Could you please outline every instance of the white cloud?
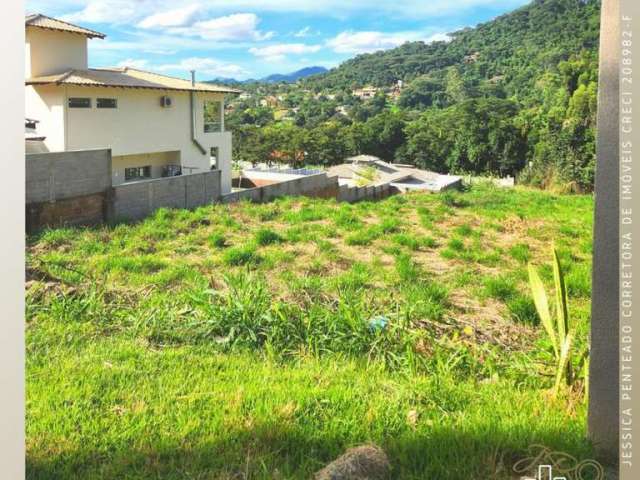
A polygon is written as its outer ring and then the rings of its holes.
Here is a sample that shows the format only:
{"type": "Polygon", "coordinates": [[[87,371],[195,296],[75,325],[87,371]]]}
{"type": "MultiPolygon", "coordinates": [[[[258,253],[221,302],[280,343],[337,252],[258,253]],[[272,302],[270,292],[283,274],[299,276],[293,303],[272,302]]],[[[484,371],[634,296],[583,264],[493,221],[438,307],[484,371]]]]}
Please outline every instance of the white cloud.
{"type": "Polygon", "coordinates": [[[206,40],[221,41],[245,41],[249,40],[258,41],[265,40],[273,37],[274,32],[261,32],[256,28],[260,20],[258,16],[252,13],[240,13],[201,21],[197,21],[190,26],[173,28],[169,29],[169,32],[179,34],[190,36],[197,36],[206,40]]]}
{"type": "Polygon", "coordinates": [[[61,16],[62,19],[70,22],[107,23],[125,23],[138,16],[139,8],[151,2],[143,0],[139,3],[123,0],[89,0],[82,9],[66,15],[61,16]]]}
{"type": "Polygon", "coordinates": [[[307,45],[300,43],[291,43],[289,44],[276,44],[263,47],[258,47],[250,48],[249,52],[256,56],[264,59],[268,61],[281,61],[285,59],[287,54],[291,54],[298,55],[317,52],[321,49],[321,45],[307,45]]]}
{"type": "MultiPolygon", "coordinates": [[[[370,0],[279,0],[275,1],[255,0],[201,0],[203,11],[216,15],[230,14],[239,11],[272,12],[287,13],[298,12],[338,17],[360,13],[370,14],[373,7],[379,15],[418,19],[424,19],[449,15],[453,13],[459,14],[474,8],[500,8],[509,9],[529,3],[530,0],[457,0],[453,2],[449,0],[402,0],[377,2],[374,6],[370,0]]],[[[26,6],[31,10],[65,12],[73,12],[66,17],[72,21],[98,23],[134,23],[159,13],[179,9],[194,3],[194,0],[29,0],[26,6]]]]}
{"type": "Polygon", "coordinates": [[[434,41],[448,41],[449,37],[443,33],[436,33],[426,38],[424,32],[407,32],[389,33],[374,31],[346,31],[340,33],[335,37],[327,41],[327,45],[333,49],[336,53],[357,54],[362,53],[368,53],[393,48],[401,45],[406,42],[422,40],[428,43],[434,41]]]}
{"type": "Polygon", "coordinates": [[[201,80],[203,75],[211,78],[218,77],[244,76],[248,73],[245,69],[238,65],[232,64],[209,58],[192,57],[181,60],[177,63],[159,65],[153,68],[158,71],[178,71],[187,72],[195,69],[201,80]]]}
{"type": "Polygon", "coordinates": [[[398,34],[391,34],[382,32],[370,31],[352,32],[354,31],[346,31],[327,41],[327,45],[331,47],[336,53],[363,53],[392,48],[396,47],[408,41],[407,35],[398,34]]]}
{"type": "Polygon", "coordinates": [[[198,4],[193,4],[178,8],[153,14],[145,18],[137,24],[138,27],[143,28],[168,27],[175,27],[188,25],[193,22],[198,12],[203,8],[198,4]]]}

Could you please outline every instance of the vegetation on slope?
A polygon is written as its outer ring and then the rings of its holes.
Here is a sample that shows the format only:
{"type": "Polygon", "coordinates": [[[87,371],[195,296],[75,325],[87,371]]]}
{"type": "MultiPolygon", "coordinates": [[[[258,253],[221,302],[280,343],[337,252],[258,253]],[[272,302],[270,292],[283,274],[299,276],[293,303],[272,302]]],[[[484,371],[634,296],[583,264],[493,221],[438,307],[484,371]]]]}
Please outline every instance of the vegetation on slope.
{"type": "Polygon", "coordinates": [[[277,161],[329,165],[342,162],[347,155],[365,153],[442,172],[465,172],[521,175],[521,179],[541,186],[560,184],[570,190],[591,190],[593,183],[595,156],[595,123],[597,88],[597,52],[600,2],[596,0],[537,0],[522,8],[479,26],[453,33],[451,41],[426,44],[419,42],[408,43],[395,49],[359,56],[322,75],[311,77],[298,84],[274,87],[254,86],[253,93],[263,90],[284,95],[283,107],[296,110],[291,123],[275,121],[271,108],[252,106],[252,100],[240,101],[227,123],[234,130],[235,158],[256,162],[268,161],[274,151],[278,151],[277,161]],[[352,89],[368,84],[382,88],[374,99],[362,101],[352,96],[352,89]],[[406,84],[397,101],[384,95],[400,79],[406,84]],[[338,106],[349,112],[345,115],[338,112],[338,106]],[[299,152],[307,152],[306,159],[299,152]]]}
{"type": "Polygon", "coordinates": [[[27,457],[29,478],[199,478],[304,479],[349,445],[373,440],[388,451],[398,479],[509,478],[509,469],[531,444],[540,443],[585,459],[591,453],[585,437],[585,407],[580,386],[556,400],[546,393],[553,384],[554,350],[537,321],[527,282],[527,261],[536,264],[547,287],[553,283],[548,250],[555,240],[566,274],[578,356],[586,346],[589,313],[592,198],[585,196],[559,196],[525,189],[505,190],[476,187],[464,193],[398,195],[377,203],[338,204],[330,200],[285,198],[269,204],[212,205],[192,211],[162,210],[141,223],[88,229],[56,229],[29,239],[27,271],[27,457]]]}

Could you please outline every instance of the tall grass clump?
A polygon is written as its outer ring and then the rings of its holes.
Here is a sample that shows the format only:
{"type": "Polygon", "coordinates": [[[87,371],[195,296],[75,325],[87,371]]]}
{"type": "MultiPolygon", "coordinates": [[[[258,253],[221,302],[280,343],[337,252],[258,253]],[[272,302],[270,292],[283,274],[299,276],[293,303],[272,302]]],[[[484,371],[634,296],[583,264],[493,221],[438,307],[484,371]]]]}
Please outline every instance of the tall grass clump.
{"type": "Polygon", "coordinates": [[[260,255],[257,253],[256,248],[253,244],[248,244],[243,246],[233,247],[225,251],[222,258],[225,264],[232,266],[236,266],[254,264],[260,263],[261,259],[260,255]]]}
{"type": "Polygon", "coordinates": [[[264,246],[276,243],[280,243],[283,239],[278,233],[268,228],[260,228],[255,234],[255,240],[258,245],[264,246]]]}

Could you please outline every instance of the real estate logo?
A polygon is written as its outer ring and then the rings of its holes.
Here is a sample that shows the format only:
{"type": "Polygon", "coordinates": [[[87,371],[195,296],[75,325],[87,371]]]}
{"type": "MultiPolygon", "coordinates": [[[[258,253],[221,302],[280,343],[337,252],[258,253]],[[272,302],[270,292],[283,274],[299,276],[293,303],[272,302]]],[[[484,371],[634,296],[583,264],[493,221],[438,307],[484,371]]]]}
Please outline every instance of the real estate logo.
{"type": "Polygon", "coordinates": [[[515,463],[512,470],[516,473],[526,475],[520,477],[520,480],[605,480],[604,469],[600,463],[592,459],[587,459],[579,461],[574,457],[563,452],[553,451],[547,447],[539,445],[532,445],[529,449],[529,455],[515,463]],[[535,477],[527,476],[532,474],[535,471],[535,477]]]}

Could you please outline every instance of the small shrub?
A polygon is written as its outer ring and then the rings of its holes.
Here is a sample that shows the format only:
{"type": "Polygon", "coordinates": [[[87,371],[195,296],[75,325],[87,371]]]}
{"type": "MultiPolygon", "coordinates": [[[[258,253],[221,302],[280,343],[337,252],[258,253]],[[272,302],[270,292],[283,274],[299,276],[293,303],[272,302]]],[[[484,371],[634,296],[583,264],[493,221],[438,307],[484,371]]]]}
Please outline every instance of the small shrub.
{"type": "Polygon", "coordinates": [[[413,282],[418,280],[420,273],[419,267],[415,264],[409,255],[405,254],[401,254],[396,257],[395,265],[398,275],[401,281],[407,283],[413,282]]]}
{"type": "Polygon", "coordinates": [[[442,203],[448,207],[461,208],[468,206],[468,202],[460,197],[456,194],[448,191],[441,194],[441,199],[442,203]]]}
{"type": "Polygon", "coordinates": [[[517,295],[507,302],[507,307],[514,321],[524,324],[533,325],[538,325],[538,318],[534,302],[529,298],[521,295],[517,295]]]}
{"type": "Polygon", "coordinates": [[[393,242],[399,245],[404,246],[414,251],[420,249],[420,242],[413,235],[407,234],[397,234],[392,237],[393,242]]]}
{"type": "Polygon", "coordinates": [[[227,242],[225,237],[223,233],[219,232],[215,232],[210,235],[208,240],[210,244],[216,248],[223,248],[227,246],[227,242]]]}
{"type": "Polygon", "coordinates": [[[493,277],[487,279],[484,284],[484,290],[486,295],[499,300],[505,302],[515,297],[518,291],[513,280],[505,276],[493,277]]]}
{"type": "Polygon", "coordinates": [[[452,238],[448,243],[448,248],[454,251],[458,251],[459,252],[465,249],[464,241],[458,238],[452,238]]]}
{"type": "Polygon", "coordinates": [[[421,239],[420,242],[425,248],[433,248],[437,247],[438,243],[437,242],[434,238],[430,236],[426,236],[421,239]]]}
{"type": "Polygon", "coordinates": [[[394,218],[386,218],[378,225],[382,233],[394,233],[399,231],[401,223],[398,219],[394,218]]]}
{"type": "Polygon", "coordinates": [[[443,316],[447,306],[448,291],[443,285],[421,280],[412,280],[403,290],[405,300],[404,304],[410,315],[416,319],[427,319],[435,321],[440,320],[443,316]]]}
{"type": "Polygon", "coordinates": [[[350,211],[344,209],[340,209],[334,217],[334,222],[336,226],[347,229],[351,230],[362,226],[362,222],[360,220],[357,215],[350,211]]]}
{"type": "Polygon", "coordinates": [[[570,272],[566,277],[567,290],[570,295],[576,297],[591,297],[591,266],[586,263],[579,264],[574,265],[570,272]]]}
{"type": "Polygon", "coordinates": [[[457,255],[455,251],[449,248],[446,248],[440,252],[440,254],[443,258],[448,259],[452,259],[456,258],[457,255]]]}
{"type": "Polygon", "coordinates": [[[467,237],[471,235],[473,231],[472,227],[466,223],[455,228],[454,231],[458,234],[463,237],[467,237]]]}
{"type": "Polygon", "coordinates": [[[509,253],[511,257],[518,261],[522,263],[527,263],[531,259],[531,255],[529,247],[527,244],[520,243],[513,246],[509,249],[509,253]]]}
{"type": "Polygon", "coordinates": [[[370,228],[362,229],[350,235],[345,238],[345,244],[352,246],[361,246],[370,245],[379,235],[379,231],[372,227],[368,227],[370,228]]]}
{"type": "Polygon", "coordinates": [[[268,228],[261,228],[256,232],[255,237],[256,243],[261,246],[264,246],[272,244],[281,242],[283,239],[279,234],[272,230],[268,228]]]}
{"type": "Polygon", "coordinates": [[[224,253],[223,258],[224,263],[228,265],[235,266],[251,264],[256,264],[260,262],[261,258],[257,253],[253,245],[247,245],[230,248],[224,253]]]}
{"type": "Polygon", "coordinates": [[[47,246],[56,247],[73,240],[77,238],[79,232],[75,229],[67,228],[61,228],[57,229],[46,230],[40,234],[39,240],[47,246]]]}

